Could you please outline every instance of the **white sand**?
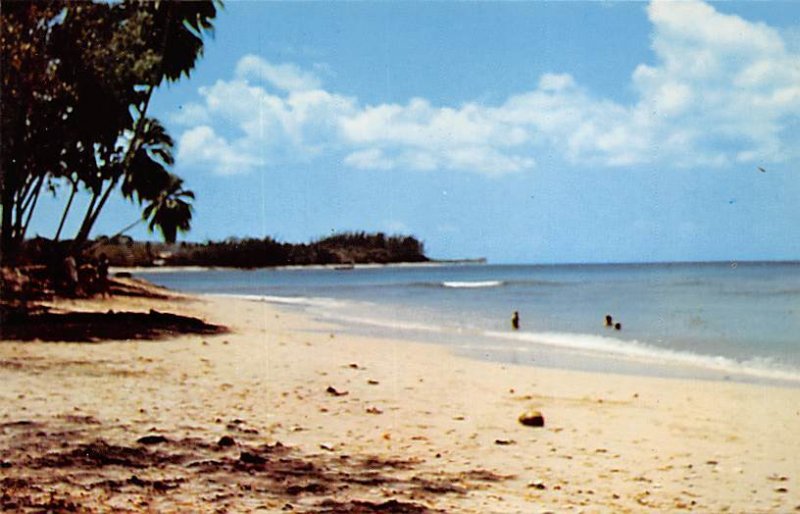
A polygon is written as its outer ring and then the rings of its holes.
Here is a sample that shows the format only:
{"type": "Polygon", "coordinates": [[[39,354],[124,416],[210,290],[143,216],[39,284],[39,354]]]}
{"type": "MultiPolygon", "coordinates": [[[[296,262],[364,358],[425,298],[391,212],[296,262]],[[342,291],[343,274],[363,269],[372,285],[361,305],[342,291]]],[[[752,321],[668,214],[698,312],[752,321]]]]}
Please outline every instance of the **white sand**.
{"type": "MultiPolygon", "coordinates": [[[[433,345],[343,335],[304,316],[261,303],[225,298],[206,298],[187,302],[115,298],[115,309],[145,310],[151,307],[196,315],[233,328],[233,334],[212,337],[186,336],[160,342],[114,342],[97,344],[1,343],[0,353],[0,424],[24,419],[51,422],[66,413],[89,415],[101,422],[91,435],[122,444],[155,428],[162,433],[214,441],[231,430],[224,421],[238,419],[254,433],[230,435],[253,444],[280,442],[310,459],[366,456],[413,461],[412,469],[392,472],[399,476],[436,478],[463,487],[464,491],[427,495],[410,488],[377,485],[293,497],[292,506],[313,509],[325,498],[382,501],[394,498],[450,512],[800,512],[800,389],[718,382],[676,380],[556,370],[481,362],[452,355],[447,349],[433,345]],[[523,427],[516,418],[527,409],[539,409],[547,419],[545,428],[523,427]],[[502,480],[479,480],[476,470],[513,476],[502,480]],[[325,391],[329,386],[347,395],[335,396],[325,391]]],[[[211,485],[189,481],[174,490],[150,495],[138,510],[130,495],[76,491],[88,509],[112,505],[134,511],[144,509],[213,511],[221,505],[207,500],[211,485]]],[[[279,510],[287,499],[256,489],[223,501],[224,511],[250,511],[257,501],[265,510],[279,510]]],[[[0,478],[36,473],[17,463],[0,471],[0,478]]],[[[97,301],[71,305],[84,309],[108,310],[109,304],[97,301]]],[[[10,445],[11,429],[0,429],[1,441],[10,445]]],[[[57,489],[70,494],[69,483],[57,489]]]]}

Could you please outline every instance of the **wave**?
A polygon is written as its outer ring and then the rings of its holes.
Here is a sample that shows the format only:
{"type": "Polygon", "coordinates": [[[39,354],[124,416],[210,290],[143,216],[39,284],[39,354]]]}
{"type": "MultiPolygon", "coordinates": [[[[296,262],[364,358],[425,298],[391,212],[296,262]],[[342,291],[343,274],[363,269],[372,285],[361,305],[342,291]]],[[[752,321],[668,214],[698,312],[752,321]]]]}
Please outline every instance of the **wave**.
{"type": "Polygon", "coordinates": [[[318,297],[297,297],[281,296],[242,294],[212,293],[207,296],[217,297],[239,299],[249,301],[286,305],[309,307],[339,308],[353,302],[342,301],[330,298],[318,297]]]}
{"type": "Polygon", "coordinates": [[[687,366],[729,374],[765,379],[800,382],[800,369],[784,365],[768,357],[754,357],[742,360],[716,355],[708,355],[691,352],[658,347],[634,340],[630,341],[611,337],[588,334],[549,332],[536,333],[530,332],[509,333],[505,332],[487,331],[485,335],[491,337],[576,351],[603,357],[613,357],[650,364],[687,366]]]}
{"type": "MultiPolygon", "coordinates": [[[[800,383],[800,369],[786,365],[769,357],[755,356],[741,360],[725,356],[702,354],[689,351],[665,348],[634,340],[625,340],[603,335],[563,332],[496,331],[473,328],[381,317],[363,316],[364,308],[373,305],[366,302],[340,300],[321,297],[299,297],[241,294],[212,294],[208,296],[232,298],[283,305],[313,308],[317,316],[341,323],[375,327],[389,331],[389,337],[397,336],[397,332],[410,331],[432,334],[438,334],[437,339],[446,335],[464,337],[470,341],[466,346],[473,349],[531,351],[537,346],[544,346],[585,355],[590,358],[620,359],[624,361],[661,366],[672,366],[702,370],[755,379],[800,383]],[[504,342],[492,345],[491,340],[504,342]]],[[[488,285],[473,287],[494,287],[488,285]]]]}
{"type": "Polygon", "coordinates": [[[504,285],[504,281],[491,280],[489,281],[446,281],[441,283],[442,286],[448,288],[477,288],[498,287],[504,285]]]}

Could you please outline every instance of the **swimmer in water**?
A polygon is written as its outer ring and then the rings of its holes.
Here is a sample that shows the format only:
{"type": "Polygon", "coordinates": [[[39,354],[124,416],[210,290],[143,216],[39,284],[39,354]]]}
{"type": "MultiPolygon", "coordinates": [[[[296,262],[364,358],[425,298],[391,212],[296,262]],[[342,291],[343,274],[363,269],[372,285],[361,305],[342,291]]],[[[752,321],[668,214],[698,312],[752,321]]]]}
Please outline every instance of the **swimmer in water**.
{"type": "Polygon", "coordinates": [[[519,322],[520,320],[518,311],[514,311],[511,320],[512,329],[517,330],[519,329],[519,322]]]}

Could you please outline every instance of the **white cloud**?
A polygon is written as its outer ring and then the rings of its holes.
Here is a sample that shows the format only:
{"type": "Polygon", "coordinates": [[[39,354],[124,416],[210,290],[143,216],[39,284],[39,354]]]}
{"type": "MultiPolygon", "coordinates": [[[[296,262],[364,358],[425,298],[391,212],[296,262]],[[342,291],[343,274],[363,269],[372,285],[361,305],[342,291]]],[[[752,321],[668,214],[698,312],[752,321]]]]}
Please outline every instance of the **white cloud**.
{"type": "Polygon", "coordinates": [[[289,91],[300,91],[317,89],[321,86],[321,82],[315,74],[303,70],[293,63],[273,64],[268,62],[255,55],[249,54],[240,59],[236,67],[236,77],[244,79],[264,80],[280,90],[289,91]]]}
{"type": "Polygon", "coordinates": [[[456,170],[492,175],[520,172],[533,168],[539,153],[557,154],[569,162],[590,166],[627,166],[649,164],[665,167],[699,167],[776,161],[798,155],[796,142],[788,137],[786,129],[800,117],[800,56],[788,49],[779,32],[769,26],[721,13],[699,0],[679,2],[655,0],[648,6],[655,62],[641,64],[632,71],[630,85],[637,98],[626,104],[598,97],[566,73],[544,73],[533,90],[512,96],[495,106],[475,102],[454,106],[437,106],[420,97],[405,102],[363,105],[356,99],[325,90],[318,76],[293,64],[274,64],[250,54],[238,62],[234,78],[201,89],[202,105],[185,106],[181,121],[195,127],[183,135],[179,154],[201,166],[199,155],[212,171],[226,173],[289,161],[304,161],[327,155],[355,169],[392,170],[456,170]]]}
{"type": "Polygon", "coordinates": [[[189,103],[179,107],[178,112],[174,113],[169,117],[171,121],[180,125],[189,126],[194,126],[211,123],[211,119],[205,107],[196,103],[189,103]]]}
{"type": "Polygon", "coordinates": [[[568,74],[554,74],[548,73],[541,76],[539,83],[539,89],[545,91],[557,91],[569,88],[576,85],[572,76],[568,74]]]}
{"type": "Polygon", "coordinates": [[[229,175],[248,172],[263,164],[259,159],[241,148],[236,148],[220,137],[216,135],[213,129],[209,126],[201,125],[183,133],[179,141],[179,149],[177,158],[190,166],[207,163],[212,163],[211,171],[223,175],[229,175]]]}
{"type": "Polygon", "coordinates": [[[357,151],[345,156],[344,163],[351,167],[359,169],[388,170],[393,168],[394,164],[391,160],[387,159],[381,150],[376,148],[357,151]]]}

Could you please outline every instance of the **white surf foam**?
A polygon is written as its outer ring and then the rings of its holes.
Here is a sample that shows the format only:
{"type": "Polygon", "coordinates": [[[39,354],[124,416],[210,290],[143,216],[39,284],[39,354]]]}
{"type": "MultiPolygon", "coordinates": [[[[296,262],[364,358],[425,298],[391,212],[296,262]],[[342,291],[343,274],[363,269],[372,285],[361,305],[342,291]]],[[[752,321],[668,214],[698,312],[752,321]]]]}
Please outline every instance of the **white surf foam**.
{"type": "Polygon", "coordinates": [[[318,297],[291,297],[264,295],[238,294],[214,293],[207,296],[239,299],[249,301],[286,305],[314,307],[335,308],[342,307],[348,303],[346,302],[330,298],[318,297]]]}
{"type": "Polygon", "coordinates": [[[687,366],[720,372],[758,378],[800,382],[800,370],[782,365],[769,358],[758,357],[740,361],[729,357],[699,354],[693,352],[667,349],[636,341],[627,341],[605,336],[587,334],[547,332],[539,333],[521,332],[515,333],[488,331],[485,335],[494,338],[513,340],[519,343],[535,344],[567,349],[603,357],[613,357],[634,361],[653,364],[687,366]]]}
{"type": "Polygon", "coordinates": [[[488,331],[458,327],[423,323],[407,320],[362,316],[354,312],[362,313],[371,304],[317,297],[288,297],[264,295],[232,294],[213,294],[209,296],[235,298],[252,301],[314,308],[316,315],[341,323],[372,326],[393,331],[412,331],[458,335],[470,339],[469,348],[501,351],[506,349],[533,350],[538,345],[579,353],[591,357],[618,359],[646,364],[688,367],[730,375],[748,376],[752,378],[800,383],[800,369],[783,365],[769,358],[759,357],[743,360],[714,355],[707,355],[686,351],[666,349],[634,340],[623,340],[608,336],[576,333],[488,331]],[[508,342],[495,345],[480,340],[485,338],[508,342]]]}
{"type": "Polygon", "coordinates": [[[503,285],[503,281],[447,281],[442,283],[443,286],[449,288],[479,288],[494,287],[498,287],[503,285]]]}

